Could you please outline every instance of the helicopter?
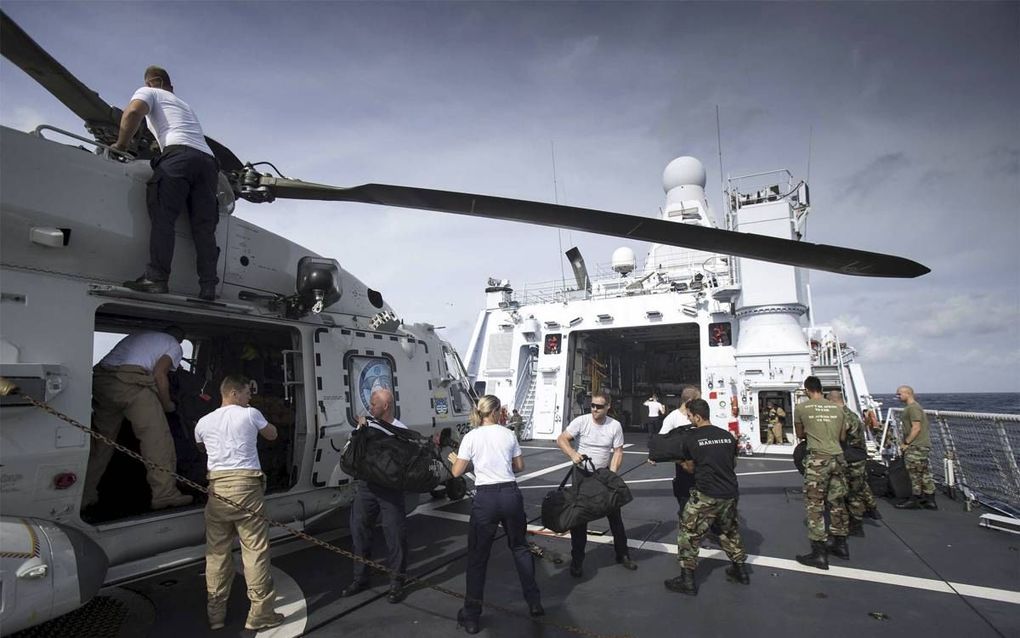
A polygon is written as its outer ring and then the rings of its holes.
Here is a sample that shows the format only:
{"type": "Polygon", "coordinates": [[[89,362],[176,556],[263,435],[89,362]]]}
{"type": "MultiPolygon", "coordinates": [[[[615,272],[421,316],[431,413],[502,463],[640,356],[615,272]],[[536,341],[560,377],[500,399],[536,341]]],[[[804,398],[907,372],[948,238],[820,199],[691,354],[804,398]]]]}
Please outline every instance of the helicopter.
{"type": "MultiPolygon", "coordinates": [[[[261,205],[284,199],[363,203],[514,221],[635,239],[858,276],[917,277],[929,272],[925,266],[901,257],[583,208],[456,192],[381,184],[340,187],[262,173],[217,141],[207,140],[220,164],[217,301],[198,300],[188,222],[181,222],[169,294],[139,293],[120,285],[147,256],[145,186],[151,171],[147,162],[159,149],[145,127],[135,137],[130,156],[113,151],[121,114],[62,66],[5,14],[0,11],[0,48],[5,57],[31,76],[83,120],[88,137],[42,125],[31,133],[0,127],[0,276],[0,375],[17,383],[22,392],[85,424],[90,421],[92,368],[98,343],[172,324],[183,329],[187,361],[172,381],[178,410],[172,420],[180,475],[202,477],[205,461],[194,445],[193,430],[198,418],[218,407],[217,385],[224,374],[238,370],[254,380],[258,390],[253,402],[281,432],[275,443],[260,443],[260,458],[267,477],[267,516],[305,528],[351,503],[351,479],[338,468],[339,453],[377,385],[394,390],[397,418],[415,430],[449,442],[466,422],[476,396],[457,352],[430,323],[406,323],[383,297],[331,257],[322,256],[232,214],[239,200],[261,205]]],[[[201,504],[156,512],[144,511],[146,484],[139,464],[118,457],[104,476],[96,511],[82,509],[82,490],[90,447],[90,437],[12,396],[1,399],[0,458],[3,605],[0,621],[9,633],[70,611],[88,601],[102,587],[198,559],[203,555],[204,522],[201,504]]],[[[130,428],[122,428],[121,443],[132,448],[130,428]]]]}

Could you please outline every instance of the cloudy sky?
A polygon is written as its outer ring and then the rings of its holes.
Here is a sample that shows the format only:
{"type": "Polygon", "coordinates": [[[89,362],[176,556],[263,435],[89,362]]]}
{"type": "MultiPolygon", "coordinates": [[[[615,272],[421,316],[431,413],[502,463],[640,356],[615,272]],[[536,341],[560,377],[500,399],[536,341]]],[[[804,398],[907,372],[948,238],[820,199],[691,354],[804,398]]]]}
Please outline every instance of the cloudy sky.
{"type": "MultiPolygon", "coordinates": [[[[832,322],[860,349],[873,392],[891,392],[905,382],[924,392],[1020,390],[1020,5],[1011,3],[340,3],[2,2],[0,6],[32,36],[108,102],[124,106],[150,63],[168,68],[178,94],[195,108],[207,132],[248,161],[271,160],[288,176],[339,185],[379,182],[475,192],[655,216],[663,202],[661,170],[676,155],[693,155],[706,163],[710,203],[721,212],[715,108],[720,109],[724,168],[731,175],[785,167],[802,179],[809,169],[813,203],[809,240],[904,255],[930,266],[932,273],[917,280],[879,280],[815,273],[811,278],[817,319],[832,322]]],[[[560,247],[579,246],[590,265],[607,262],[614,247],[628,244],[641,256],[647,245],[503,222],[348,204],[278,202],[271,205],[239,204],[239,215],[336,259],[384,295],[404,319],[446,326],[445,334],[463,352],[481,304],[487,276],[509,278],[515,285],[560,278],[560,247]]],[[[0,66],[0,123],[25,130],[44,121],[79,132],[80,122],[6,60],[0,66]]]]}

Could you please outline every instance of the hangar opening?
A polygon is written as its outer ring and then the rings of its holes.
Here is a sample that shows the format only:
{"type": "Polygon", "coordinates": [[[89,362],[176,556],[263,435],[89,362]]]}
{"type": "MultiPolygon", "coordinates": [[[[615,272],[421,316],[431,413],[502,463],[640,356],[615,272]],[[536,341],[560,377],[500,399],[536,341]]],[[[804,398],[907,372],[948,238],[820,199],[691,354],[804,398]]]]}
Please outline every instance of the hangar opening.
{"type": "Polygon", "coordinates": [[[693,323],[605,329],[572,332],[569,336],[567,372],[570,383],[566,400],[568,408],[565,423],[580,415],[589,413],[590,393],[599,390],[608,390],[613,398],[613,416],[626,428],[645,428],[648,413],[644,403],[654,393],[670,411],[676,408],[682,385],[701,386],[700,326],[693,323]]]}

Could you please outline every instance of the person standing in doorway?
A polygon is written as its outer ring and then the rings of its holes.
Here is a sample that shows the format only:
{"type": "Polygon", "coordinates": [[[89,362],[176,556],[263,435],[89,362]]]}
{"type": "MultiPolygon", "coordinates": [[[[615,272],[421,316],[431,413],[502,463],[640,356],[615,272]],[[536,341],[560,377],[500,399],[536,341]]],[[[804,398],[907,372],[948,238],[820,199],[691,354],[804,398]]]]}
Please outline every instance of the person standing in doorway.
{"type": "Polygon", "coordinates": [[[651,434],[659,431],[662,424],[662,418],[665,412],[665,406],[658,401],[657,395],[653,393],[643,404],[647,409],[648,413],[648,419],[646,423],[647,432],[651,434]]]}

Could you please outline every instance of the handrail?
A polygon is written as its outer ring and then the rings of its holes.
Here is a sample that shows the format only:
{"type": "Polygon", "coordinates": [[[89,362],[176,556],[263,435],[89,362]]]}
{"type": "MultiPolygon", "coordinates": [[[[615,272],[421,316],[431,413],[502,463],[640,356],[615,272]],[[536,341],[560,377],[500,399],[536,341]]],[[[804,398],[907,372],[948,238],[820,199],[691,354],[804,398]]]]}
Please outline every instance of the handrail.
{"type": "MultiPolygon", "coordinates": [[[[929,433],[932,443],[931,458],[942,463],[932,463],[933,478],[953,491],[960,489],[969,501],[976,500],[988,506],[1020,517],[1020,470],[1015,449],[1020,443],[1020,414],[1010,414],[939,410],[924,410],[932,426],[929,433]]],[[[903,408],[892,407],[887,412],[883,435],[892,430],[896,431],[903,408]]]]}
{"type": "Polygon", "coordinates": [[[56,127],[51,125],[44,124],[36,127],[30,134],[43,139],[47,139],[42,134],[43,131],[52,131],[83,142],[90,144],[104,152],[95,154],[120,162],[128,162],[137,159],[129,153],[115,149],[111,146],[99,142],[94,139],[85,137],[56,127]]]}

